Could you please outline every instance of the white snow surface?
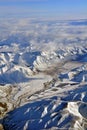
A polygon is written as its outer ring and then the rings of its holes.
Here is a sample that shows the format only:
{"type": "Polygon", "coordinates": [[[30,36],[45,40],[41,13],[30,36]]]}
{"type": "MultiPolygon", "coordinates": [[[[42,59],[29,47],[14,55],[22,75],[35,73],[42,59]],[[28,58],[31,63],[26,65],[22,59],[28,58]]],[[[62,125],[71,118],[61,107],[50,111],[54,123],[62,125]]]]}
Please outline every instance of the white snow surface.
{"type": "Polygon", "coordinates": [[[37,21],[27,19],[23,26],[21,21],[12,22],[12,20],[10,24],[8,19],[7,24],[3,23],[0,25],[5,27],[9,33],[5,35],[2,28],[2,32],[0,36],[0,127],[6,130],[62,130],[60,129],[67,130],[87,130],[87,39],[86,41],[87,25],[79,25],[79,22],[83,23],[86,20],[76,21],[66,21],[61,22],[61,21],[57,22],[51,21],[51,24],[47,21],[37,21]],[[75,22],[78,22],[78,25],[76,27],[75,22]],[[13,28],[9,25],[11,24],[14,25],[13,28]],[[6,28],[8,25],[8,29],[6,28]]]}

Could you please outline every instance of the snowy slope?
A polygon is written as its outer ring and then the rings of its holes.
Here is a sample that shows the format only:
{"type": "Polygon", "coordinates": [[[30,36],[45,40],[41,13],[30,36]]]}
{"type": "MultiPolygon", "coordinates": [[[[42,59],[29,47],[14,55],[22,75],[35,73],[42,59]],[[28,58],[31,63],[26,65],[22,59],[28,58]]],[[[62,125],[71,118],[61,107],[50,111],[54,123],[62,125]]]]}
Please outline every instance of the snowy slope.
{"type": "MultiPolygon", "coordinates": [[[[11,130],[58,130],[63,129],[72,130],[87,130],[87,40],[86,36],[87,32],[86,25],[81,24],[77,26],[78,21],[62,21],[64,22],[58,21],[54,22],[54,21],[48,22],[50,21],[38,21],[26,19],[25,22],[26,24],[22,25],[21,21],[18,21],[10,23],[7,20],[7,25],[4,26],[8,33],[5,36],[3,30],[0,36],[0,129],[11,130]],[[11,28],[10,24],[13,24],[15,27],[11,28]],[[8,25],[8,29],[6,28],[8,25]]],[[[4,22],[0,25],[3,27],[4,22]]],[[[81,20],[82,23],[85,20],[81,20]]]]}
{"type": "MultiPolygon", "coordinates": [[[[34,67],[35,67],[32,71],[32,76],[26,76],[29,80],[24,83],[16,83],[17,86],[15,86],[11,85],[11,89],[10,94],[9,96],[6,95],[8,86],[0,87],[6,89],[2,89],[2,94],[4,91],[4,94],[2,100],[3,102],[3,99],[7,100],[6,97],[8,97],[8,101],[7,106],[11,106],[6,108],[8,112],[16,107],[14,111],[9,113],[7,117],[4,118],[4,122],[3,122],[5,129],[9,130],[11,129],[13,130],[18,129],[18,130],[22,129],[26,130],[29,129],[34,130],[38,128],[38,130],[43,129],[50,129],[48,128],[57,129],[55,128],[60,129],[60,128],[67,129],[71,129],[71,128],[76,130],[79,129],[86,129],[86,113],[87,107],[86,103],[87,99],[86,100],[87,95],[86,91],[87,89],[86,84],[87,86],[87,67],[86,62],[82,62],[78,61],[72,59],[73,55],[69,56],[69,60],[68,59],[68,52],[67,55],[61,59],[56,56],[58,55],[54,53],[52,56],[51,54],[45,55],[44,59],[42,54],[38,57],[43,59],[39,61],[37,56],[36,61],[34,62],[34,67]],[[37,72],[37,66],[35,62],[40,66],[37,72]],[[46,65],[45,69],[41,69],[44,65],[42,64],[46,65]],[[48,59],[50,64],[46,64],[48,59]],[[71,57],[71,61],[70,62],[70,57],[71,57]],[[55,63],[54,65],[52,64],[55,63]]],[[[85,56],[84,52],[83,54],[78,54],[77,57],[81,55],[85,56]]],[[[16,67],[15,66],[14,70],[18,69],[18,71],[21,70],[16,67]]]]}

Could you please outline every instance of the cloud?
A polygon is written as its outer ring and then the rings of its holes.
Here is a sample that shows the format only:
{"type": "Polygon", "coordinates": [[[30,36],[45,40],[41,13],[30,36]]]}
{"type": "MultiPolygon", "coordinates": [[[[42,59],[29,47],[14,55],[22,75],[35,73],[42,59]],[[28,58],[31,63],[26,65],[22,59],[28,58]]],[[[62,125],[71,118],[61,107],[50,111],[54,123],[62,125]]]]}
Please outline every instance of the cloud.
{"type": "MultiPolygon", "coordinates": [[[[6,34],[7,34],[6,38],[9,39],[9,35],[11,39],[10,42],[12,42],[12,39],[16,37],[17,37],[21,40],[19,40],[20,45],[26,43],[24,42],[25,40],[28,45],[28,43],[31,44],[33,47],[33,49],[42,50],[56,50],[60,47],[64,46],[65,47],[71,45],[75,46],[80,45],[87,45],[87,26],[85,25],[78,25],[79,26],[73,25],[72,26],[71,21],[54,21],[50,19],[51,20],[44,19],[32,18],[19,19],[21,18],[17,19],[5,20],[3,23],[3,20],[1,21],[0,22],[1,23],[0,28],[0,38],[1,40],[4,36],[5,38],[5,33],[3,32],[7,32],[6,34]]],[[[84,20],[80,21],[80,22],[84,23],[84,20]]],[[[77,22],[79,24],[79,21],[78,19],[77,22]]],[[[15,40],[15,42],[19,42],[17,41],[15,40]]],[[[5,43],[7,43],[6,41],[5,43]]]]}

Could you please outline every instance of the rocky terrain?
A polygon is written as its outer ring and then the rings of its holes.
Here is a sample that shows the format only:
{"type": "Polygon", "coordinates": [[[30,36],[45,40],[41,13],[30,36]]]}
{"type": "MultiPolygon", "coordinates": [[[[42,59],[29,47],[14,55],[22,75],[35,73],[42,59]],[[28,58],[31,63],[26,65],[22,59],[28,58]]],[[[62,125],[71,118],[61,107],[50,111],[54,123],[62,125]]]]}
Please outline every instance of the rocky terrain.
{"type": "MultiPolygon", "coordinates": [[[[73,23],[71,21],[61,22],[54,22],[52,21],[49,25],[49,22],[43,21],[38,22],[31,20],[32,21],[27,21],[27,25],[23,24],[24,23],[20,24],[20,21],[16,21],[16,23],[10,23],[14,24],[14,28],[8,28],[10,29],[4,28],[11,34],[5,36],[2,28],[2,34],[0,38],[1,39],[0,44],[0,129],[3,130],[52,130],[58,130],[62,129],[71,130],[87,130],[87,43],[86,32],[87,25],[82,25],[77,21],[78,25],[75,25],[74,20],[73,23]],[[30,27],[29,33],[26,28],[30,27]],[[23,34],[26,29],[26,35],[23,34]],[[57,33],[58,29],[60,32],[57,33]],[[40,34],[41,28],[42,30],[40,34]]],[[[9,27],[9,21],[8,24],[3,23],[3,26],[9,27]]]]}

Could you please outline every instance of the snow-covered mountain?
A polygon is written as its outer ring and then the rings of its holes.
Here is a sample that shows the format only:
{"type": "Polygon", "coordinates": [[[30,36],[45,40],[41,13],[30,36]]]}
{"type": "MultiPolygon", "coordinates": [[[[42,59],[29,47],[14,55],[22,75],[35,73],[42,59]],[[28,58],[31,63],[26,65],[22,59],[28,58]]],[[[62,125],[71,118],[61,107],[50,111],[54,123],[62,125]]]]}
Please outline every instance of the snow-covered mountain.
{"type": "Polygon", "coordinates": [[[46,21],[36,21],[27,19],[24,25],[19,21],[13,22],[11,20],[10,24],[14,24],[13,29],[7,20],[7,24],[1,23],[2,26],[0,39],[0,129],[11,130],[48,130],[46,129],[58,130],[62,129],[85,130],[87,129],[87,69],[87,40],[86,36],[87,30],[87,25],[82,23],[86,20],[74,21],[55,21],[57,22],[51,21],[52,22],[46,21]],[[4,35],[3,28],[10,32],[6,35],[4,35]]]}

